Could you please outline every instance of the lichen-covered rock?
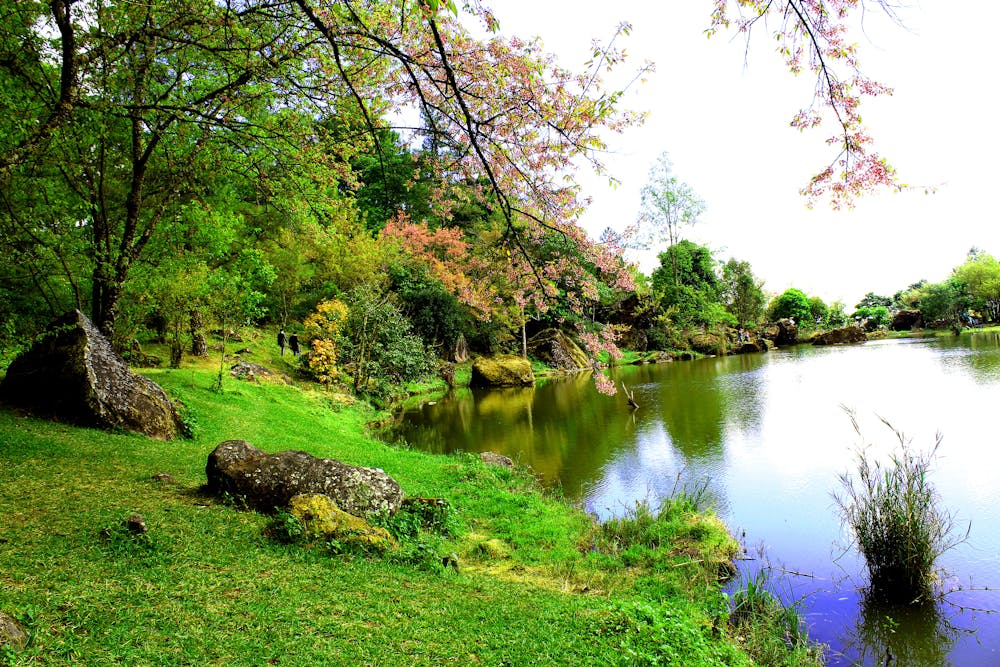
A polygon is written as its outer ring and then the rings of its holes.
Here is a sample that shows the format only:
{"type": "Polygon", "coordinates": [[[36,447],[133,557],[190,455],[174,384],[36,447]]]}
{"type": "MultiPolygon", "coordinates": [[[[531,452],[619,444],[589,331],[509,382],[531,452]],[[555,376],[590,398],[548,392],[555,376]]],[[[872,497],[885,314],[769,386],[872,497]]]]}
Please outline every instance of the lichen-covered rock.
{"type": "Polygon", "coordinates": [[[500,355],[493,357],[480,357],[473,363],[470,383],[471,387],[499,387],[530,386],[534,384],[534,375],[528,360],[516,355],[500,355]]]}
{"type": "Polygon", "coordinates": [[[713,333],[704,332],[692,335],[689,339],[690,348],[702,354],[711,355],[725,355],[728,351],[728,345],[727,341],[723,336],[713,333]]]}
{"type": "Polygon", "coordinates": [[[182,429],[182,421],[175,407],[160,387],[149,379],[131,372],[124,360],[114,352],[110,343],[84,314],[76,310],[54,322],[45,333],[27,351],[12,362],[0,387],[0,401],[25,410],[35,415],[83,426],[102,428],[119,428],[164,440],[173,439],[182,429]]]}
{"type": "Polygon", "coordinates": [[[476,544],[475,549],[480,556],[490,560],[502,560],[511,558],[511,550],[509,546],[500,539],[494,538],[492,539],[484,540],[476,544]]]}
{"type": "Polygon", "coordinates": [[[533,336],[528,342],[528,349],[533,356],[553,368],[565,371],[572,371],[585,370],[592,367],[587,356],[572,339],[563,332],[554,328],[548,328],[533,336]]]}
{"type": "Polygon", "coordinates": [[[865,332],[859,327],[853,325],[821,333],[814,336],[811,341],[813,345],[825,345],[842,344],[864,342],[866,338],[865,332]]]}
{"type": "Polygon", "coordinates": [[[27,634],[18,621],[8,614],[0,611],[0,648],[8,648],[18,650],[22,648],[27,644],[28,638],[27,634]]]}
{"type": "Polygon", "coordinates": [[[304,536],[308,539],[336,540],[348,544],[357,544],[368,550],[385,551],[397,546],[397,542],[384,528],[373,526],[363,519],[341,510],[331,497],[323,494],[299,494],[290,499],[288,511],[302,524],[304,536]]]}
{"type": "Polygon", "coordinates": [[[253,382],[265,382],[286,384],[290,385],[294,383],[288,375],[265,367],[260,365],[244,361],[239,361],[230,368],[230,375],[235,378],[253,382]]]}
{"type": "Polygon", "coordinates": [[[335,460],[318,458],[305,452],[291,450],[268,454],[241,439],[222,442],[209,456],[206,468],[209,489],[218,494],[226,493],[244,499],[248,506],[258,510],[270,512],[287,506],[292,497],[301,494],[323,494],[328,496],[343,510],[360,518],[382,513],[393,514],[399,507],[402,497],[402,490],[397,482],[380,469],[352,466],[335,460]]]}

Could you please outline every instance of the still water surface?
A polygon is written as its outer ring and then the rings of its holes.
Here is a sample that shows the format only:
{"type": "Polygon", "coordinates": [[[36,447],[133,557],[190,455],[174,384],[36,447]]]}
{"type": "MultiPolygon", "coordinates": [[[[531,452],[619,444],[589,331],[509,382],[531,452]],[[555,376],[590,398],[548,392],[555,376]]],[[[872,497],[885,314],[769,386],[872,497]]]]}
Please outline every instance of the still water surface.
{"type": "Polygon", "coordinates": [[[1000,610],[1000,592],[964,590],[947,595],[944,602],[913,612],[865,607],[858,589],[863,583],[863,564],[850,550],[831,495],[839,489],[838,475],[851,470],[860,440],[843,408],[855,410],[863,437],[876,455],[888,455],[899,442],[883,418],[923,450],[930,450],[938,432],[944,437],[931,476],[946,507],[956,514],[962,530],[972,524],[967,541],[943,556],[948,588],[1000,587],[1000,447],[996,426],[1000,405],[1000,334],[954,337],[876,341],[854,346],[821,347],[801,346],[766,353],[617,369],[615,377],[633,389],[640,409],[632,412],[622,396],[600,396],[587,376],[548,381],[535,388],[485,391],[466,390],[401,414],[398,430],[412,445],[435,452],[494,451],[521,461],[600,518],[619,514],[638,500],[660,501],[680,483],[704,483],[718,513],[745,543],[753,560],[742,562],[744,572],[764,565],[777,574],[776,591],[788,601],[798,601],[812,637],[830,646],[827,665],[883,665],[891,652],[893,664],[921,667],[1000,665],[1000,616],[982,610],[1000,610]]]}

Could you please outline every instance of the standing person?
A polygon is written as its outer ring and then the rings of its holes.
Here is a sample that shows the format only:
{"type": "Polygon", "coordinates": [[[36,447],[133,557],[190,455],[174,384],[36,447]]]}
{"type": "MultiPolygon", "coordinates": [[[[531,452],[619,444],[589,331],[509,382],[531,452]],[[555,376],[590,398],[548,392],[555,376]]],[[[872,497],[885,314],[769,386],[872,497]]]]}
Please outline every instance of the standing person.
{"type": "MultiPolygon", "coordinates": [[[[281,356],[283,356],[285,349],[286,339],[286,335],[283,329],[278,332],[277,338],[277,342],[281,352],[281,356]]],[[[297,347],[297,340],[296,345],[297,347]]]]}
{"type": "Polygon", "coordinates": [[[294,356],[299,356],[299,343],[297,335],[298,334],[292,333],[288,340],[289,348],[294,356]]]}

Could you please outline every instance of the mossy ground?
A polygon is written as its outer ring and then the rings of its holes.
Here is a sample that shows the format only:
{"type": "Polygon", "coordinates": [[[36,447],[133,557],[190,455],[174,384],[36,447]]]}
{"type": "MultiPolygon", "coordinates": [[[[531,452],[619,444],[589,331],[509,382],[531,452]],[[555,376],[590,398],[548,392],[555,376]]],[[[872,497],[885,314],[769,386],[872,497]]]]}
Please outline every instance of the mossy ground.
{"type": "MultiPolygon", "coordinates": [[[[759,665],[729,633],[727,600],[718,584],[718,559],[732,546],[718,522],[681,507],[638,533],[656,533],[656,542],[610,543],[592,519],[562,500],[544,493],[525,472],[485,466],[472,456],[442,457],[381,443],[364,426],[380,416],[366,405],[313,385],[256,384],[226,378],[222,394],[211,390],[219,359],[145,373],[183,403],[195,438],[170,442],[55,424],[0,409],[0,609],[16,615],[28,628],[31,643],[23,650],[0,652],[0,665],[647,665],[759,665]],[[454,513],[447,531],[394,526],[403,543],[395,552],[378,555],[339,550],[328,544],[287,544],[267,537],[269,518],[203,494],[206,456],[221,440],[242,438],[265,450],[297,449],[359,465],[382,468],[399,481],[408,496],[445,497],[454,513]],[[145,517],[150,533],[140,540],[117,529],[123,519],[136,511],[145,517]],[[459,559],[457,571],[440,557],[453,554],[459,559]],[[168,473],[173,480],[156,481],[157,473],[168,473]]],[[[800,645],[765,664],[815,664],[814,652],[800,645]]],[[[291,371],[290,363],[262,344],[254,346],[256,363],[291,371]]]]}

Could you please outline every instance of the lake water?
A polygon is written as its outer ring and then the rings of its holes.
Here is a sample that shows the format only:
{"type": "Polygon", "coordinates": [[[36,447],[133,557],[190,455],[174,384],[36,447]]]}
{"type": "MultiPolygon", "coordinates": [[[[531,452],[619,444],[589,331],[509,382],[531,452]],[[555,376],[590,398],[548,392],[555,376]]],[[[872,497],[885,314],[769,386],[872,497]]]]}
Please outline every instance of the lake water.
{"type": "Polygon", "coordinates": [[[767,567],[779,596],[799,604],[811,637],[829,645],[827,665],[881,665],[886,663],[921,667],[1000,665],[1000,613],[1000,592],[968,589],[1000,587],[1000,446],[995,419],[1000,411],[1000,334],[986,333],[942,338],[897,339],[834,347],[799,346],[765,353],[615,369],[614,377],[632,389],[640,409],[631,411],[622,395],[599,395],[588,376],[546,381],[534,388],[484,391],[466,389],[400,415],[398,433],[416,447],[439,452],[494,450],[530,466],[548,483],[561,485],[565,493],[600,518],[620,514],[639,499],[656,503],[679,486],[704,484],[717,512],[746,545],[750,559],[740,564],[743,571],[767,567]],[[943,438],[931,474],[944,506],[954,513],[963,532],[971,525],[968,539],[940,559],[948,575],[944,588],[954,590],[940,603],[916,610],[866,608],[858,589],[864,584],[864,565],[850,549],[831,494],[840,490],[839,474],[851,471],[860,441],[844,408],[854,410],[864,439],[875,456],[888,456],[899,443],[882,418],[907,436],[918,450],[930,451],[939,432],[943,438]]]}

